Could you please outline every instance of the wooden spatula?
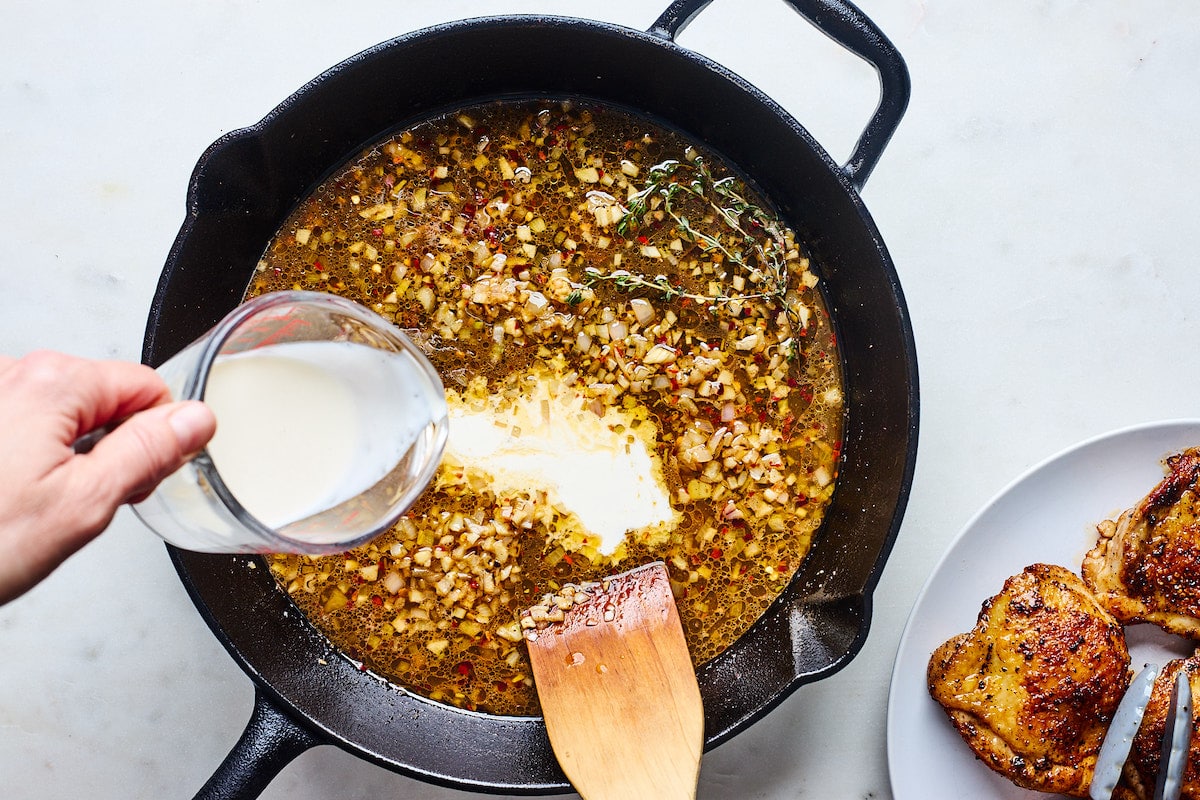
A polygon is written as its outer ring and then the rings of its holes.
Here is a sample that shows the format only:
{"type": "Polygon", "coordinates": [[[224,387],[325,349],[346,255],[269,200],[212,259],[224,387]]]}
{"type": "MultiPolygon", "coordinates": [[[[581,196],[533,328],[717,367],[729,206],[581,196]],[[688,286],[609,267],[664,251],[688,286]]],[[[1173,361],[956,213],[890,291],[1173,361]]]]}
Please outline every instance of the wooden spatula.
{"type": "Polygon", "coordinates": [[[695,795],[703,744],[703,710],[697,682],[664,564],[657,562],[600,581],[562,590],[523,612],[522,621],[537,690],[553,749],[567,778],[585,800],[691,800],[695,795]]]}

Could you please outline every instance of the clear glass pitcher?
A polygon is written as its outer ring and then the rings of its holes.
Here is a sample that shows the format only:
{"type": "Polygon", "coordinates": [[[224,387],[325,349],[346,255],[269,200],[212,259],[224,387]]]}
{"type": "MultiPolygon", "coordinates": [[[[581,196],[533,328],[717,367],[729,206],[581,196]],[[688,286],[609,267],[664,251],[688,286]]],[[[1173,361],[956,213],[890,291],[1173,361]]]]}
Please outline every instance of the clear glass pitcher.
{"type": "Polygon", "coordinates": [[[341,552],[359,545],[388,530],[417,498],[436,472],[447,437],[447,411],[443,386],[434,368],[406,335],[389,322],[356,303],[325,293],[290,291],[263,295],[240,306],[207,333],[157,369],[176,399],[200,399],[211,405],[217,418],[217,433],[207,447],[133,507],[137,516],[160,537],[181,548],[204,552],[298,552],[314,554],[341,552]]]}

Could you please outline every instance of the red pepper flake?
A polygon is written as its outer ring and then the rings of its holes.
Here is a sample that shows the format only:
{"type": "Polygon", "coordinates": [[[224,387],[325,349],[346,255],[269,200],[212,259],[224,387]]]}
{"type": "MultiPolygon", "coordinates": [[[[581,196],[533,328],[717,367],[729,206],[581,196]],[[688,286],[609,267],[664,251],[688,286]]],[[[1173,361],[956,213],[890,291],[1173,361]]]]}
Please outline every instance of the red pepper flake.
{"type": "Polygon", "coordinates": [[[710,558],[714,560],[719,560],[723,555],[723,551],[719,548],[714,547],[709,554],[710,558]]]}
{"type": "Polygon", "coordinates": [[[379,238],[383,236],[383,232],[382,228],[374,228],[371,232],[374,237],[379,238]]]}
{"type": "Polygon", "coordinates": [[[323,271],[323,265],[319,260],[315,260],[313,264],[314,269],[319,272],[323,271]]]}
{"type": "Polygon", "coordinates": [[[372,604],[378,607],[383,605],[383,599],[378,595],[373,594],[370,600],[372,604]]]}

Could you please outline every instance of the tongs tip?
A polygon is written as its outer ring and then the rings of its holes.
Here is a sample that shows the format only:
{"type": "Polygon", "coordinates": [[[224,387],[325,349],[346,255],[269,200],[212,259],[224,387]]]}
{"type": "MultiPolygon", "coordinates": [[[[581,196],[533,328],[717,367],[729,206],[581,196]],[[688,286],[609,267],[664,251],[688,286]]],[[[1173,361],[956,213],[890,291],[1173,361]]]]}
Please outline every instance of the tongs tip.
{"type": "Polygon", "coordinates": [[[1186,669],[1181,669],[1177,674],[1171,698],[1162,745],[1159,770],[1153,800],[1177,800],[1181,793],[1183,776],[1189,753],[1192,728],[1192,694],[1186,669]]]}
{"type": "MultiPolygon", "coordinates": [[[[1151,696],[1155,681],[1160,671],[1157,665],[1149,664],[1132,680],[1114,715],[1112,722],[1101,746],[1089,791],[1090,800],[1110,800],[1118,783],[1151,696]]],[[[1166,717],[1158,775],[1152,800],[1178,800],[1181,792],[1183,774],[1187,763],[1192,729],[1192,695],[1187,670],[1182,668],[1176,676],[1166,717]]]]}

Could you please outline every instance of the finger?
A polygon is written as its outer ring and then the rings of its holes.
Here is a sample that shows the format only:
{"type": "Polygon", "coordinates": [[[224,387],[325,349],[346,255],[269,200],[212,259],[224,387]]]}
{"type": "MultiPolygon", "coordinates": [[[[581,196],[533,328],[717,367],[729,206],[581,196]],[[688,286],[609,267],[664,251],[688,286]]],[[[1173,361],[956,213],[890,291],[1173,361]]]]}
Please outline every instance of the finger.
{"type": "Polygon", "coordinates": [[[215,432],[216,422],[211,409],[196,400],[157,406],[133,415],[98,442],[89,454],[71,460],[68,466],[74,470],[73,479],[92,487],[88,494],[103,508],[116,506],[144,494],[177,469],[208,442],[215,432]]]}
{"type": "Polygon", "coordinates": [[[25,407],[15,411],[32,426],[39,429],[49,426],[51,436],[67,446],[81,434],[144,409],[170,401],[169,389],[155,371],[144,365],[118,361],[94,361],[49,351],[37,351],[17,360],[0,370],[0,393],[25,407]]]}
{"type": "Polygon", "coordinates": [[[171,401],[170,391],[158,373],[146,365],[119,361],[84,361],[75,377],[78,381],[74,386],[81,404],[78,408],[79,433],[108,423],[121,420],[133,414],[171,401]]]}

